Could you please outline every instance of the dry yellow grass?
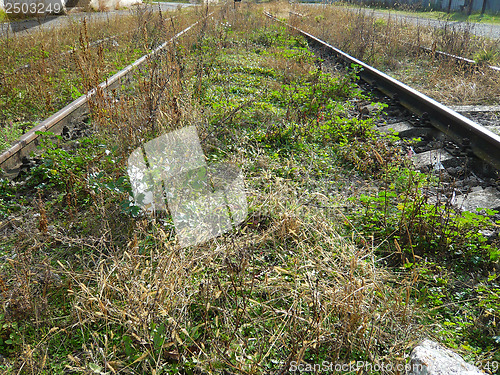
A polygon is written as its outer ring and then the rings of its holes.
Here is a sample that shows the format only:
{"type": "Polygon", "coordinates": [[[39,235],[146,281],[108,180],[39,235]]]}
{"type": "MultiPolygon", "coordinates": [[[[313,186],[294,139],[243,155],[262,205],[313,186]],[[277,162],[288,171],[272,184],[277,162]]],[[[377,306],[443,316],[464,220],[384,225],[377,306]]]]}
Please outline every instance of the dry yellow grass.
{"type": "Polygon", "coordinates": [[[413,25],[404,20],[392,19],[377,19],[363,10],[348,9],[334,5],[320,6],[281,6],[279,11],[275,8],[269,8],[288,18],[297,26],[328,42],[346,52],[412,86],[438,100],[448,104],[497,104],[500,97],[500,75],[483,65],[475,68],[468,68],[451,62],[442,58],[437,58],[431,53],[420,50],[419,46],[427,47],[434,51],[442,51],[472,59],[484,56],[489,56],[488,64],[498,64],[500,47],[498,41],[475,37],[467,26],[459,30],[443,29],[432,29],[413,25]],[[305,16],[301,17],[292,13],[287,15],[288,9],[305,16]]]}
{"type": "MultiPolygon", "coordinates": [[[[169,370],[215,373],[263,374],[273,372],[286,373],[291,362],[310,361],[346,362],[361,358],[372,363],[404,363],[406,350],[422,333],[418,309],[410,302],[418,271],[403,278],[380,267],[368,238],[360,245],[338,235],[337,228],[345,219],[340,211],[343,197],[327,197],[277,175],[283,162],[293,169],[294,160],[272,159],[258,141],[248,139],[251,129],[270,136],[288,120],[300,119],[299,113],[268,115],[254,124],[236,119],[243,107],[231,107],[223,92],[212,97],[215,103],[196,96],[209,76],[220,84],[230,72],[235,78],[239,69],[250,68],[245,55],[258,56],[259,64],[250,65],[260,83],[252,98],[307,77],[315,62],[302,48],[300,58],[290,56],[291,51],[256,43],[257,36],[274,37],[286,46],[288,35],[263,17],[262,7],[243,3],[237,12],[222,6],[193,32],[147,63],[131,87],[94,97],[92,105],[93,127],[100,132],[98,154],[87,163],[82,173],[71,170],[59,202],[46,195],[24,215],[31,218],[23,222],[23,233],[11,245],[18,255],[1,275],[8,285],[2,299],[9,308],[10,319],[29,316],[31,326],[24,330],[13,369],[39,375],[48,369],[51,358],[56,358],[64,369],[80,373],[158,373],[169,370]],[[240,165],[247,173],[246,184],[250,210],[249,219],[234,231],[198,246],[181,249],[176,245],[174,232],[165,215],[130,217],[123,213],[118,202],[129,197],[116,189],[130,151],[159,134],[195,122],[205,146],[223,154],[225,161],[240,165]],[[82,346],[61,357],[56,345],[60,341],[72,348],[82,346]],[[227,104],[219,118],[214,115],[218,102],[227,104]],[[35,286],[32,281],[41,274],[46,276],[35,286]],[[85,210],[76,202],[85,197],[85,210]],[[231,141],[237,134],[242,142],[231,141]],[[46,257],[35,256],[45,250],[46,257]]],[[[87,61],[88,76],[99,68],[87,61]]],[[[251,89],[251,81],[245,81],[239,89],[251,89]]],[[[305,164],[294,169],[309,169],[305,164]]]]}

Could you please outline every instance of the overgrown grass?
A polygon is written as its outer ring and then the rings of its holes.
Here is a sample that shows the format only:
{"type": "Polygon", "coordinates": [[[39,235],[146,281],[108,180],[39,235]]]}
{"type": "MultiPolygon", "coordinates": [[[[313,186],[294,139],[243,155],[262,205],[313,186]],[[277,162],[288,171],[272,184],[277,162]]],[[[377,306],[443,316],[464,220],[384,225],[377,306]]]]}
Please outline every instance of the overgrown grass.
{"type": "MultiPolygon", "coordinates": [[[[436,247],[427,248],[417,226],[441,223],[434,214],[418,205],[423,176],[412,174],[400,140],[379,135],[373,128],[375,119],[361,119],[355,105],[371,102],[357,87],[356,72],[332,72],[309,51],[306,41],[265,20],[260,7],[244,4],[236,11],[226,6],[138,72],[133,85],[92,99],[92,126],[99,132],[92,137],[68,143],[60,138],[46,139],[39,164],[14,182],[0,183],[1,244],[6,260],[0,271],[4,312],[1,318],[0,353],[8,359],[2,365],[6,373],[100,373],[264,373],[288,371],[291,361],[345,363],[362,359],[371,363],[406,363],[409,350],[421,336],[436,336],[454,346],[474,336],[470,326],[443,332],[448,315],[432,314],[436,297],[453,313],[460,310],[438,295],[438,283],[450,282],[448,264],[438,264],[436,247]],[[129,199],[131,190],[126,171],[129,153],[148,140],[187,125],[196,125],[208,163],[232,163],[244,171],[249,217],[233,231],[194,247],[180,249],[170,214],[162,212],[152,216],[139,212],[129,199]],[[403,224],[413,223],[411,237],[404,237],[403,224]]],[[[488,248],[468,249],[482,240],[464,237],[464,225],[452,246],[466,255],[463,265],[471,264],[474,255],[488,255],[488,248]]],[[[458,348],[475,360],[493,357],[496,349],[488,338],[487,344],[476,343],[458,348]]],[[[480,329],[489,326],[477,313],[483,299],[467,301],[480,329]]],[[[484,258],[481,264],[495,268],[495,260],[484,258]]],[[[493,286],[484,283],[483,293],[495,293],[493,286]]],[[[490,300],[494,317],[497,302],[490,300]]]]}
{"type": "MultiPolygon", "coordinates": [[[[296,10],[307,17],[291,16],[294,24],[329,42],[337,47],[442,102],[453,105],[466,104],[489,104],[498,103],[500,75],[486,67],[499,63],[498,58],[500,49],[498,41],[477,37],[472,34],[470,23],[457,28],[446,27],[439,29],[432,29],[413,25],[407,21],[394,18],[378,19],[369,13],[362,10],[354,11],[332,5],[324,7],[314,7],[296,6],[296,10]],[[434,56],[433,51],[440,51],[477,60],[481,63],[476,67],[469,67],[457,64],[452,60],[434,56]],[[428,47],[428,51],[420,50],[420,46],[428,47]]],[[[286,8],[282,8],[283,16],[287,17],[286,8]]]]}
{"type": "MultiPolygon", "coordinates": [[[[413,7],[403,4],[396,8],[389,8],[381,6],[373,5],[368,6],[367,8],[376,10],[384,13],[388,13],[406,15],[448,21],[471,22],[487,24],[494,24],[496,25],[500,24],[500,15],[496,13],[487,12],[481,16],[480,12],[475,12],[468,16],[466,13],[462,12],[453,11],[449,13],[429,8],[427,11],[417,7],[413,7]]],[[[355,5],[347,3],[335,2],[335,6],[344,6],[348,7],[359,8],[360,4],[355,5]]]]}
{"type": "Polygon", "coordinates": [[[23,133],[82,95],[111,75],[154,48],[160,42],[164,41],[186,26],[191,19],[188,15],[177,17],[181,11],[165,15],[161,18],[156,14],[137,9],[137,15],[127,17],[114,17],[107,21],[85,22],[61,27],[55,35],[52,31],[41,30],[27,35],[1,39],[0,43],[5,53],[0,58],[0,66],[2,70],[0,92],[0,127],[3,137],[0,147],[0,152],[18,139],[18,135],[23,133]]]}

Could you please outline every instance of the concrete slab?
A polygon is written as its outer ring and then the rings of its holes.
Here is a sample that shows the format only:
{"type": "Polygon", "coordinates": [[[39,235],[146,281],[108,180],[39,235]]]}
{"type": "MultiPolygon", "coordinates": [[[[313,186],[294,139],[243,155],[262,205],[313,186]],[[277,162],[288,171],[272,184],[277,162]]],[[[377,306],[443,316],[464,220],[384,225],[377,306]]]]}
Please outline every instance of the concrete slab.
{"type": "Polygon", "coordinates": [[[378,127],[379,132],[390,133],[396,132],[400,137],[407,138],[416,138],[424,136],[430,133],[436,131],[432,128],[424,127],[416,127],[407,122],[403,121],[404,122],[400,122],[392,124],[378,127]]]}
{"type": "Polygon", "coordinates": [[[383,126],[382,126],[378,128],[379,131],[387,133],[395,132],[399,133],[407,131],[412,129],[413,127],[412,125],[407,122],[400,122],[392,124],[383,126]]]}
{"type": "Polygon", "coordinates": [[[473,189],[473,191],[466,195],[462,195],[455,197],[453,204],[458,207],[465,211],[477,212],[476,211],[477,208],[495,209],[500,209],[500,192],[495,188],[489,187],[485,189],[480,188],[478,189],[473,189]]]}
{"type": "Polygon", "coordinates": [[[410,366],[411,370],[409,375],[487,375],[478,368],[466,362],[461,356],[437,343],[430,340],[425,340],[414,348],[410,356],[410,366]]]}
{"type": "Polygon", "coordinates": [[[451,163],[455,158],[443,149],[436,149],[417,154],[413,156],[412,160],[414,161],[416,168],[421,169],[425,167],[431,167],[439,170],[451,165],[451,163]]]}

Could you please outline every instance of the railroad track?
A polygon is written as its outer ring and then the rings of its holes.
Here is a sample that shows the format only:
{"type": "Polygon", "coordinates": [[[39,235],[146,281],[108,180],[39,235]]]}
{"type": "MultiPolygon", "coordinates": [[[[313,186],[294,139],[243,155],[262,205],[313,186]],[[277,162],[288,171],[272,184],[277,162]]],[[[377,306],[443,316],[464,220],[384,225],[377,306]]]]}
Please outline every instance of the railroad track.
{"type": "MultiPolygon", "coordinates": [[[[421,137],[423,141],[415,146],[412,152],[417,167],[423,169],[446,170],[450,176],[459,178],[463,181],[473,177],[473,182],[465,184],[453,193],[455,203],[467,209],[475,207],[500,208],[500,194],[497,189],[496,181],[500,167],[500,137],[464,116],[385,74],[308,33],[285,23],[266,12],[267,17],[277,22],[281,22],[307,38],[313,46],[329,56],[334,56],[348,65],[355,64],[362,68],[358,75],[366,82],[366,89],[376,89],[386,95],[389,108],[387,112],[401,112],[399,108],[409,111],[406,115],[397,117],[395,121],[390,119],[388,124],[381,124],[380,131],[397,131],[401,137],[421,137]],[[478,157],[471,157],[471,153],[478,157]],[[487,161],[483,163],[478,160],[487,161]]],[[[176,39],[197,25],[200,20],[180,32],[149,53],[140,58],[108,79],[97,87],[68,105],[23,135],[17,143],[0,155],[0,165],[6,177],[15,177],[26,163],[30,152],[34,150],[38,142],[38,132],[50,132],[60,134],[66,129],[71,128],[89,113],[88,101],[99,90],[113,89],[129,77],[133,70],[142,65],[150,58],[159,53],[176,39]]]]}
{"type": "Polygon", "coordinates": [[[410,151],[416,167],[422,170],[435,170],[442,174],[445,172],[453,187],[450,193],[452,202],[463,209],[472,210],[478,207],[492,209],[500,208],[500,194],[497,183],[500,167],[500,137],[477,123],[431,98],[308,33],[277,18],[265,11],[267,17],[286,26],[302,35],[310,42],[310,46],[326,57],[333,57],[348,66],[354,64],[362,68],[358,74],[365,83],[365,89],[379,91],[384,95],[389,106],[386,112],[393,114],[384,120],[391,123],[380,124],[379,130],[383,132],[397,132],[399,136],[411,138],[420,137],[423,141],[417,144],[410,151]]]}
{"type": "MultiPolygon", "coordinates": [[[[500,67],[492,65],[482,65],[478,62],[472,59],[445,52],[428,47],[407,42],[402,43],[409,46],[412,48],[419,49],[424,52],[432,55],[437,58],[441,58],[453,61],[463,66],[475,68],[480,67],[486,67],[496,72],[500,73],[500,67]]],[[[308,16],[294,11],[288,11],[289,15],[293,17],[304,18],[308,16]]],[[[381,37],[380,33],[377,36],[381,37]]]]}
{"type": "MultiPolygon", "coordinates": [[[[112,46],[118,46],[118,42],[119,38],[132,33],[138,32],[140,29],[140,27],[136,27],[136,28],[100,39],[93,41],[89,41],[86,45],[87,48],[100,46],[100,45],[108,43],[112,46]]],[[[34,61],[36,62],[24,64],[16,68],[10,72],[2,74],[5,77],[10,77],[21,71],[31,69],[37,66],[41,61],[34,61]]],[[[43,61],[44,63],[51,62],[61,59],[66,59],[70,57],[75,54],[76,50],[74,47],[72,49],[57,54],[43,61]]],[[[170,16],[171,21],[176,18],[176,16],[170,16]]]]}
{"type": "MultiPolygon", "coordinates": [[[[73,128],[89,115],[89,100],[99,91],[115,89],[127,80],[135,69],[144,64],[150,59],[163,51],[166,47],[200,23],[201,20],[194,23],[178,33],[164,43],[107,79],[96,87],[72,102],[27,132],[14,144],[0,155],[0,172],[2,172],[3,177],[12,178],[16,177],[24,165],[29,165],[29,154],[34,151],[39,142],[39,132],[51,132],[58,135],[69,129],[73,128]]],[[[205,18],[213,14],[213,12],[205,16],[205,18]]]]}
{"type": "MultiPolygon", "coordinates": [[[[111,45],[115,45],[117,39],[124,34],[136,31],[138,29],[134,29],[126,32],[111,36],[88,43],[87,47],[95,47],[107,43],[111,43],[111,45]]],[[[34,61],[36,62],[26,64],[19,66],[12,71],[8,73],[4,74],[4,77],[10,77],[22,71],[31,69],[37,66],[41,61],[34,61]]],[[[71,56],[75,53],[76,49],[74,48],[70,50],[65,51],[53,56],[49,59],[45,60],[44,63],[51,63],[59,59],[65,59],[71,56]]]]}
{"type": "MultiPolygon", "coordinates": [[[[61,22],[72,21],[78,21],[86,17],[90,17],[96,20],[106,20],[111,16],[130,15],[135,10],[131,8],[132,9],[114,10],[103,12],[85,11],[81,11],[64,15],[60,15],[48,14],[38,18],[32,18],[21,20],[0,23],[0,38],[14,36],[18,34],[24,34],[33,32],[35,30],[43,29],[47,30],[54,29],[61,25],[61,22]]],[[[137,8],[147,9],[149,8],[155,11],[163,11],[174,10],[178,7],[184,7],[191,6],[193,4],[181,3],[153,2],[149,4],[143,4],[137,8]]]]}
{"type": "MultiPolygon", "coordinates": [[[[476,67],[481,66],[477,61],[460,56],[433,49],[428,47],[422,46],[413,45],[413,47],[419,48],[423,51],[434,55],[435,57],[448,59],[449,60],[453,60],[456,62],[465,66],[476,67]]],[[[495,72],[500,72],[500,67],[491,65],[484,65],[495,72]]]]}

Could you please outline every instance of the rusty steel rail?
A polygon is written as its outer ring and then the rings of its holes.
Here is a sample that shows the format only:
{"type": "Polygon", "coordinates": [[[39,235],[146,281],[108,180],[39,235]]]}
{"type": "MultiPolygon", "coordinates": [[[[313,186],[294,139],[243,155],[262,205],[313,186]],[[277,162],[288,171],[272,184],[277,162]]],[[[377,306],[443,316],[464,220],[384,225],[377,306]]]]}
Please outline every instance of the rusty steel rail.
{"type": "Polygon", "coordinates": [[[355,58],[308,33],[284,22],[265,11],[266,16],[275,21],[283,24],[299,33],[309,40],[324,48],[337,57],[350,65],[355,64],[362,68],[359,74],[360,78],[391,98],[398,100],[400,104],[419,116],[429,119],[432,125],[458,143],[462,144],[464,139],[468,139],[472,150],[476,156],[487,162],[496,168],[500,170],[500,137],[470,119],[463,116],[442,104],[382,72],[355,58]]]}
{"type": "MultiPolygon", "coordinates": [[[[38,132],[52,132],[55,134],[59,134],[65,126],[69,125],[76,119],[89,112],[88,100],[101,90],[117,88],[121,82],[130,76],[133,70],[143,64],[151,58],[158,54],[170,44],[178,38],[200,23],[200,21],[198,21],[176,34],[171,38],[147,54],[143,56],[101,83],[96,87],[69,104],[36,126],[20,137],[18,141],[0,155],[0,167],[7,176],[15,175],[22,164],[22,159],[35,149],[38,139],[38,132]]],[[[204,19],[213,14],[211,11],[204,19]]]]}
{"type": "MultiPolygon", "coordinates": [[[[415,48],[418,48],[430,54],[434,54],[435,57],[439,57],[454,60],[458,63],[461,63],[478,67],[481,65],[477,61],[460,56],[441,51],[431,48],[423,46],[419,46],[411,43],[406,42],[405,44],[407,44],[415,48]]],[[[484,67],[488,67],[488,68],[497,72],[500,72],[500,67],[491,65],[486,65],[485,63],[484,67]]]]}
{"type": "MultiPolygon", "coordinates": [[[[417,48],[428,53],[432,54],[436,57],[440,57],[448,59],[454,60],[458,63],[461,63],[478,67],[481,65],[478,61],[442,51],[408,42],[402,42],[402,43],[414,48],[417,48]]],[[[484,67],[486,67],[497,72],[500,72],[500,67],[498,66],[484,64],[484,67]]],[[[289,11],[290,15],[299,17],[303,18],[308,16],[292,11],[289,11]]],[[[375,35],[381,37],[380,33],[375,35]]]]}

